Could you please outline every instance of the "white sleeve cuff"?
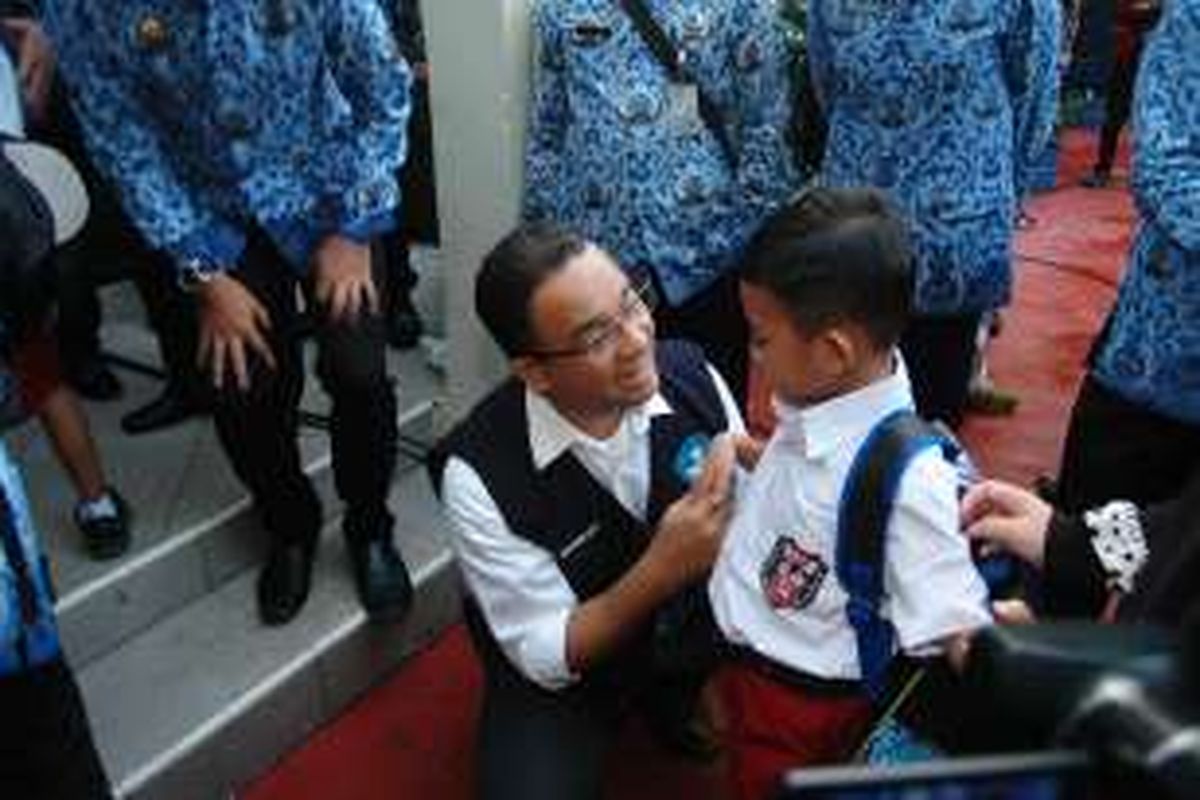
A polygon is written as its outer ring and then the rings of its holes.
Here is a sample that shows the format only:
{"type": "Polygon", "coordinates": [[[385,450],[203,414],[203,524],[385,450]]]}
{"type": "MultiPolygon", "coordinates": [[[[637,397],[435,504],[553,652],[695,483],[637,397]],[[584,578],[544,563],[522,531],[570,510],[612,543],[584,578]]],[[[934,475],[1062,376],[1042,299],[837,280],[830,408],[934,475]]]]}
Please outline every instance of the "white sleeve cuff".
{"type": "Polygon", "coordinates": [[[510,660],[530,680],[547,690],[556,691],[564,689],[577,682],[580,675],[570,672],[566,657],[567,630],[572,609],[562,609],[526,628],[525,635],[517,642],[513,642],[515,652],[506,652],[510,660]]]}
{"type": "Polygon", "coordinates": [[[1085,512],[1082,520],[1092,533],[1090,544],[1102,568],[1115,588],[1126,594],[1133,592],[1136,576],[1148,559],[1149,549],[1143,532],[1137,506],[1127,501],[1114,501],[1100,508],[1085,512]]]}

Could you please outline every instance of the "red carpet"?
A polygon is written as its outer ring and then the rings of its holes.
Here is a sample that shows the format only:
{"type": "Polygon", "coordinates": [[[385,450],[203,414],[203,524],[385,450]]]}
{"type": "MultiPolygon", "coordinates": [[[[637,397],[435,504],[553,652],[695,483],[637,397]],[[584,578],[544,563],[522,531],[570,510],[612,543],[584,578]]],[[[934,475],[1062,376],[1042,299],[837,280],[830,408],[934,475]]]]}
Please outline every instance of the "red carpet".
{"type": "MultiPolygon", "coordinates": [[[[1020,395],[1021,405],[1013,417],[969,418],[963,434],[985,473],[1024,482],[1055,471],[1068,414],[1080,377],[1083,358],[1111,303],[1127,245],[1132,208],[1124,189],[1088,190],[1073,188],[1089,165],[1095,143],[1091,134],[1071,131],[1064,138],[1059,190],[1031,200],[1026,210],[1037,222],[1019,236],[1016,301],[1005,315],[1004,329],[989,353],[990,370],[999,385],[1020,395]]],[[[461,800],[471,797],[473,722],[479,707],[481,676],[462,627],[457,625],[387,682],[369,694],[239,795],[247,800],[359,800],[425,798],[461,800]]],[[[660,755],[640,728],[632,726],[614,753],[609,797],[636,800],[686,797],[702,800],[721,797],[719,768],[693,768],[660,755]]]]}

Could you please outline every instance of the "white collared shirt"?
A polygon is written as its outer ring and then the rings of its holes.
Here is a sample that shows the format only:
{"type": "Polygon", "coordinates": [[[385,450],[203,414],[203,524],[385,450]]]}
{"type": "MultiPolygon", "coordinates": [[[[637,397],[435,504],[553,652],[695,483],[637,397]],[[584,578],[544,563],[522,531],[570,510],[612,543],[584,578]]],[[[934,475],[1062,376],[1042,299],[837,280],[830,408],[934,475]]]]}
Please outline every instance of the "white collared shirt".
{"type": "MultiPolygon", "coordinates": [[[[529,679],[550,690],[565,688],[579,677],[566,666],[566,625],[579,600],[558,567],[552,553],[513,533],[477,472],[461,458],[450,457],[443,473],[442,499],[453,530],[452,542],[468,590],[478,603],[494,637],[512,664],[529,679]]],[[[568,450],[633,516],[644,520],[650,487],[650,430],[653,417],[674,412],[660,393],[625,414],[616,433],[601,441],[579,430],[545,398],[527,389],[525,395],[529,442],[535,466],[542,470],[568,450]]],[[[722,378],[709,366],[731,432],[745,431],[739,410],[722,378]]]]}
{"type": "Polygon", "coordinates": [[[3,43],[0,41],[0,133],[23,138],[24,130],[21,89],[15,65],[3,43]]]}
{"type": "MultiPolygon", "coordinates": [[[[709,585],[716,620],[728,641],[749,647],[778,663],[825,679],[860,679],[855,633],[844,615],[848,597],[837,579],[835,560],[838,507],[847,474],[861,444],[876,424],[893,411],[912,407],[910,386],[900,360],[894,374],[846,395],[803,409],[778,404],[779,425],[745,486],[709,585]]],[[[887,532],[881,612],[896,628],[900,647],[913,654],[933,654],[943,636],[989,624],[985,587],[971,561],[967,540],[960,534],[956,471],[934,447],[913,458],[900,482],[887,532]]]]}

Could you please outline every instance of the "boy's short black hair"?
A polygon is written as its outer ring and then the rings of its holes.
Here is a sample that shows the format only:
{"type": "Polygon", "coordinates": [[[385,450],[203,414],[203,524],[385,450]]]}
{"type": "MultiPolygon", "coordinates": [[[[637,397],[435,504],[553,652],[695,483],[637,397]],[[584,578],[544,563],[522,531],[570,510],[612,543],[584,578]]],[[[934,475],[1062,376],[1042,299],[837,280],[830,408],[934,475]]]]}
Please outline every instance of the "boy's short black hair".
{"type": "Polygon", "coordinates": [[[531,299],[539,286],[589,246],[587,240],[567,228],[547,220],[523,224],[507,235],[485,256],[475,284],[475,303],[477,314],[499,347],[511,358],[531,352],[535,345],[529,310],[531,299]]]}
{"type": "Polygon", "coordinates": [[[769,291],[788,311],[798,329],[811,334],[843,321],[860,326],[880,350],[895,346],[910,316],[913,290],[912,248],[905,225],[881,191],[868,188],[809,188],[768,220],[750,241],[739,277],[745,282],[769,291]]]}

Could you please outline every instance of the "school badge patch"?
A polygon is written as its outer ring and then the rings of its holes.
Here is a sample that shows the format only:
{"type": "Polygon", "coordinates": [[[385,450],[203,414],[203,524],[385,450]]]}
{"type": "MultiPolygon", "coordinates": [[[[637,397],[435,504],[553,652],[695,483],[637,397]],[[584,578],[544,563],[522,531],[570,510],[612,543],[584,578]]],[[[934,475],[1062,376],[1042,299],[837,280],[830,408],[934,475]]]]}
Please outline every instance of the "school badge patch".
{"type": "Polygon", "coordinates": [[[820,555],[803,549],[792,537],[783,536],[778,538],[760,571],[762,589],[770,607],[779,610],[799,610],[809,605],[816,596],[829,570],[828,566],[820,555]]]}

